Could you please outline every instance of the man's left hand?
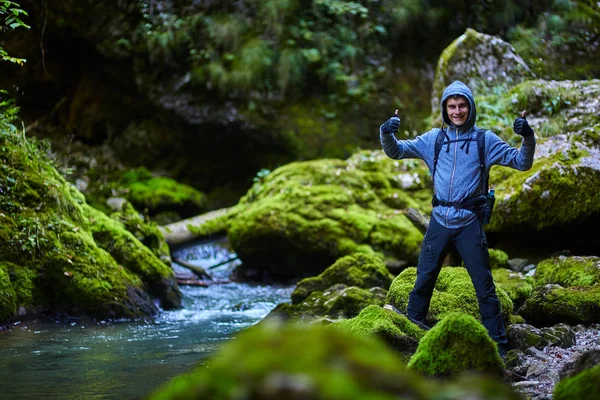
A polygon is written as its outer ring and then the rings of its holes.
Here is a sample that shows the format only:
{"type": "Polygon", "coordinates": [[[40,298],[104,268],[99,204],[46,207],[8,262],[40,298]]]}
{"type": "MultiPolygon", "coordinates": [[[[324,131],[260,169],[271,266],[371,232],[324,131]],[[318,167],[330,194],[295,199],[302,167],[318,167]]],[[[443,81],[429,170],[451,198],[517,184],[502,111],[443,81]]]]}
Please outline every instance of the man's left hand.
{"type": "Polygon", "coordinates": [[[529,125],[526,119],[521,117],[516,119],[513,125],[513,129],[515,133],[524,137],[528,137],[534,134],[533,130],[529,125]]]}

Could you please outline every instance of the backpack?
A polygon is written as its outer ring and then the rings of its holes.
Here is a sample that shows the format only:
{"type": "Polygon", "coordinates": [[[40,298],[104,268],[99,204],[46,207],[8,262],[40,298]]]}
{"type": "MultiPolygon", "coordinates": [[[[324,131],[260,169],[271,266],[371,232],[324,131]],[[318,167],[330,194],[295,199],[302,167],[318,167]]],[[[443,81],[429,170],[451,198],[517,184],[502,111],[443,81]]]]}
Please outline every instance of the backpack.
{"type": "Polygon", "coordinates": [[[463,141],[463,142],[476,141],[478,150],[481,177],[480,182],[481,194],[473,196],[461,202],[447,202],[438,200],[434,193],[432,203],[434,207],[438,205],[454,207],[458,209],[466,209],[475,213],[482,219],[484,224],[488,224],[495,200],[493,190],[489,192],[489,175],[486,171],[485,158],[485,136],[486,130],[477,128],[477,134],[476,139],[468,138],[469,139],[451,140],[443,129],[440,130],[435,142],[432,181],[434,182],[439,154],[443,145],[463,141]],[[448,140],[444,144],[444,139],[448,140]]]}

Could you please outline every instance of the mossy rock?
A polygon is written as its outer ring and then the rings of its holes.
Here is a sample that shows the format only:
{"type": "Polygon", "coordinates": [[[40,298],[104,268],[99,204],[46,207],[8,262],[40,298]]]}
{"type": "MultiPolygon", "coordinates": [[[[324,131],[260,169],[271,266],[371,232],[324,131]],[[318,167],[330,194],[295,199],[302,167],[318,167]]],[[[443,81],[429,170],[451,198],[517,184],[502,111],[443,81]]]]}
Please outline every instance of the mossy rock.
{"type": "Polygon", "coordinates": [[[491,270],[502,268],[509,268],[508,260],[509,258],[507,253],[499,249],[489,249],[489,262],[491,270]]]}
{"type": "Polygon", "coordinates": [[[585,399],[589,399],[596,398],[600,390],[600,365],[598,365],[574,376],[566,379],[561,380],[555,385],[553,393],[553,399],[558,400],[585,399]]]}
{"type": "Polygon", "coordinates": [[[0,180],[3,194],[0,198],[0,265],[5,265],[15,298],[15,307],[27,314],[34,314],[40,310],[71,315],[82,315],[100,318],[133,318],[155,314],[158,310],[151,296],[157,298],[166,309],[180,306],[181,296],[171,269],[161,261],[120,223],[86,204],[84,196],[59,174],[42,150],[39,142],[26,140],[23,136],[3,130],[0,134],[0,180]]]}
{"type": "Polygon", "coordinates": [[[589,287],[578,287],[564,288],[559,285],[547,284],[549,285],[536,287],[532,294],[520,309],[519,312],[528,322],[536,326],[549,326],[560,323],[565,323],[571,325],[583,324],[587,325],[600,322],[600,284],[589,287]]]}
{"type": "Polygon", "coordinates": [[[493,269],[492,274],[495,282],[498,287],[505,291],[514,304],[514,308],[516,309],[526,301],[533,291],[533,278],[505,268],[493,269]]]}
{"type": "Polygon", "coordinates": [[[499,94],[524,81],[536,77],[527,65],[510,44],[497,37],[478,32],[468,27],[465,33],[451,43],[442,53],[438,61],[432,92],[431,101],[433,114],[440,114],[440,101],[444,88],[455,80],[459,80],[466,84],[476,94],[499,94]]]}
{"type": "MultiPolygon", "coordinates": [[[[230,223],[228,233],[230,243],[243,262],[240,268],[244,273],[252,270],[267,271],[272,277],[281,278],[309,276],[321,272],[341,257],[356,252],[370,253],[379,252],[396,259],[411,262],[416,261],[423,235],[400,210],[391,208],[383,203],[369,178],[377,175],[376,185],[400,188],[402,183],[397,180],[390,162],[382,157],[365,156],[366,160],[343,161],[331,159],[291,163],[279,168],[257,181],[239,203],[241,210],[230,223]],[[357,168],[363,164],[368,165],[368,169],[357,168]]],[[[382,155],[381,151],[368,154],[382,155]]]]}
{"type": "Polygon", "coordinates": [[[512,118],[506,118],[506,112],[515,116],[520,109],[528,109],[531,113],[529,120],[536,133],[537,140],[536,153],[533,166],[529,171],[521,172],[505,167],[493,167],[490,174],[490,184],[496,188],[496,203],[493,215],[487,230],[493,232],[529,229],[534,230],[566,224],[597,214],[600,210],[599,188],[600,184],[600,117],[596,100],[600,94],[600,80],[560,82],[537,80],[522,83],[503,95],[486,99],[481,116],[479,125],[493,130],[510,143],[517,146],[520,141],[511,131],[512,118]]]}
{"type": "MultiPolygon", "coordinates": [[[[425,323],[431,327],[450,313],[459,311],[480,319],[479,307],[474,286],[466,269],[461,267],[443,267],[437,279],[425,323]]],[[[410,292],[413,288],[416,280],[416,267],[410,267],[401,272],[393,281],[388,292],[387,301],[402,312],[406,312],[410,292]]],[[[510,314],[513,312],[513,304],[510,298],[502,288],[496,287],[496,292],[501,304],[502,314],[505,324],[508,324],[510,314]]]]}
{"type": "Polygon", "coordinates": [[[404,368],[401,361],[383,344],[373,338],[362,335],[355,335],[343,330],[315,325],[275,324],[260,324],[243,332],[225,345],[211,361],[209,367],[200,367],[191,373],[175,379],[151,396],[151,400],[184,399],[233,399],[242,396],[259,400],[291,398],[316,399],[395,399],[399,398],[428,399],[428,388],[424,381],[404,368]]]}
{"type": "Polygon", "coordinates": [[[334,326],[351,331],[357,334],[366,335],[374,335],[380,338],[401,354],[402,358],[407,362],[410,357],[416,350],[419,342],[425,332],[413,323],[409,321],[407,317],[396,312],[376,305],[370,305],[362,310],[359,315],[353,318],[334,323],[334,326]]]}
{"type": "Polygon", "coordinates": [[[462,313],[450,313],[442,319],[439,323],[426,333],[420,342],[417,350],[409,362],[408,367],[426,375],[440,377],[446,377],[455,376],[468,371],[486,373],[492,375],[502,376],[504,365],[497,351],[496,345],[488,335],[487,330],[472,316],[462,313]]]}
{"type": "Polygon", "coordinates": [[[120,183],[121,187],[127,190],[127,199],[133,204],[135,208],[143,211],[147,210],[150,215],[156,215],[163,212],[170,211],[176,212],[183,218],[190,217],[204,212],[206,208],[206,195],[190,186],[179,183],[171,178],[153,176],[146,168],[139,168],[125,173],[120,183]]]}
{"type": "Polygon", "coordinates": [[[138,240],[152,251],[154,255],[158,257],[164,264],[171,265],[170,249],[165,239],[163,234],[155,223],[151,221],[146,221],[144,217],[128,202],[123,205],[122,210],[111,214],[111,218],[122,223],[125,228],[135,236],[138,240]]]}
{"type": "Polygon", "coordinates": [[[388,289],[394,277],[387,269],[381,257],[371,254],[355,253],[339,259],[319,275],[315,277],[306,278],[300,281],[291,296],[292,304],[298,304],[308,297],[314,291],[322,291],[338,283],[368,289],[374,287],[380,287],[386,290],[388,289]]]}
{"type": "Polygon", "coordinates": [[[308,322],[320,319],[343,319],[355,317],[365,308],[371,305],[381,306],[385,303],[387,291],[379,287],[373,287],[368,289],[351,286],[347,286],[343,284],[336,284],[322,291],[313,291],[308,297],[301,301],[293,304],[287,303],[280,304],[272,310],[268,317],[277,317],[285,319],[296,319],[308,322]]]}
{"type": "Polygon", "coordinates": [[[534,277],[536,286],[543,286],[549,284],[557,284],[564,287],[591,286],[600,284],[600,257],[581,257],[577,256],[571,257],[566,257],[562,256],[557,258],[548,259],[538,263],[534,277]]]}

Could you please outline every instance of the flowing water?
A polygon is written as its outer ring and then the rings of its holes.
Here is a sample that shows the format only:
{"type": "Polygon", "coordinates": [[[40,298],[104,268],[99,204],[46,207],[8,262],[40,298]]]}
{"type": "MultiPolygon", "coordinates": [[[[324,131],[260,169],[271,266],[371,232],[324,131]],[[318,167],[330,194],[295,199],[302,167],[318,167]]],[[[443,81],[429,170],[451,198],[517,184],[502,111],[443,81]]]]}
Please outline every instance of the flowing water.
{"type": "MultiPolygon", "coordinates": [[[[17,324],[10,330],[0,331],[0,399],[143,399],[162,384],[202,363],[226,340],[234,336],[237,331],[252,325],[264,318],[277,303],[289,301],[293,286],[265,286],[237,283],[220,283],[207,287],[181,286],[184,299],[183,309],[163,312],[155,320],[115,323],[111,322],[78,320],[54,322],[25,321],[17,324]]],[[[223,240],[195,245],[175,251],[172,255],[197,266],[208,268],[235,256],[223,240]]],[[[225,280],[239,261],[232,261],[210,271],[216,279],[225,280]]],[[[176,263],[173,268],[178,276],[192,275],[176,263]]]]}

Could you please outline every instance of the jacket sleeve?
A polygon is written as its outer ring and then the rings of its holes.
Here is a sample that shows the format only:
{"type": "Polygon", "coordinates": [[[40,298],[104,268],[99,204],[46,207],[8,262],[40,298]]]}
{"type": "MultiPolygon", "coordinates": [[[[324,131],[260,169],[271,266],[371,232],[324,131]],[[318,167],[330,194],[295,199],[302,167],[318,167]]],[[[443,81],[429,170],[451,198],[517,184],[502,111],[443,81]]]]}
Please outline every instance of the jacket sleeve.
{"type": "Polygon", "coordinates": [[[426,158],[428,155],[430,135],[431,131],[418,136],[414,139],[408,140],[399,140],[392,134],[383,133],[380,126],[380,139],[383,150],[388,157],[395,159],[416,158],[428,161],[426,158]]]}
{"type": "Polygon", "coordinates": [[[528,170],[532,167],[533,163],[536,141],[535,140],[535,135],[523,138],[521,148],[519,149],[512,147],[505,142],[492,132],[488,131],[487,141],[486,145],[489,150],[487,151],[488,161],[488,165],[496,165],[507,166],[519,170],[524,171],[528,170]]]}

